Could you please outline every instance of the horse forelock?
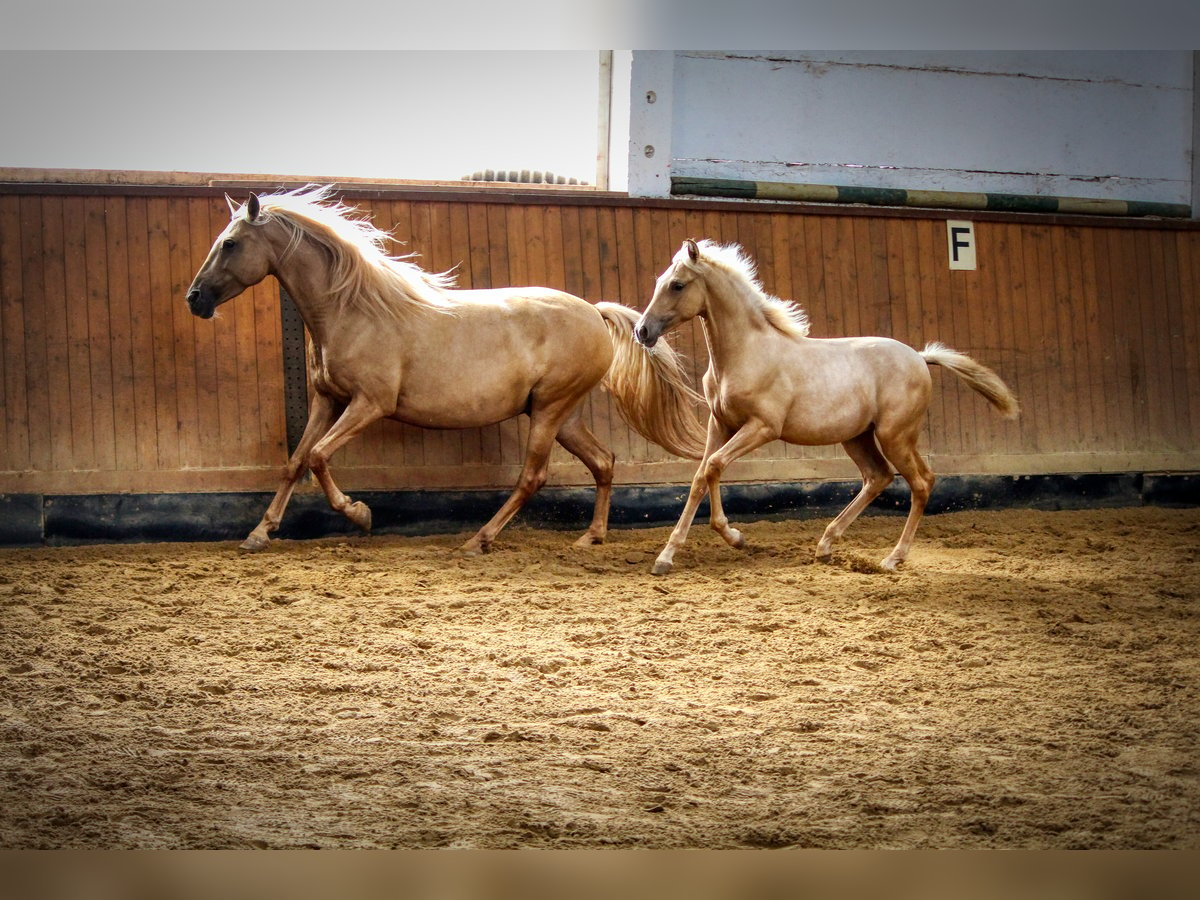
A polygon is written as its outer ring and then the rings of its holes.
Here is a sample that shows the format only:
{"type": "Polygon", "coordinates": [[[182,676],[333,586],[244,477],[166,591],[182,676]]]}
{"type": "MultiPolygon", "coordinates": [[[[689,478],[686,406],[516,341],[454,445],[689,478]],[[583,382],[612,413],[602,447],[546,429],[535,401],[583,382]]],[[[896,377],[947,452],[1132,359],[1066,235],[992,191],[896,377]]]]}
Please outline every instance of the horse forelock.
{"type": "Polygon", "coordinates": [[[767,293],[758,277],[756,263],[738,243],[721,244],[706,238],[697,243],[700,253],[698,262],[691,262],[685,247],[677,254],[676,262],[694,269],[705,263],[723,271],[742,284],[747,297],[759,306],[770,324],[782,332],[795,336],[808,336],[811,324],[806,313],[797,303],[776,297],[767,293]]]}
{"type": "Polygon", "coordinates": [[[323,185],[260,197],[261,211],[254,224],[265,224],[272,221],[280,222],[290,234],[284,259],[307,237],[327,249],[332,257],[330,294],[333,302],[341,306],[353,306],[375,314],[399,315],[416,307],[448,313],[453,307],[444,291],[454,286],[454,277],[448,273],[428,273],[409,260],[414,254],[403,257],[389,255],[385,250],[394,239],[391,234],[380,229],[367,218],[354,215],[356,209],[338,201],[329,202],[331,188],[323,185]]]}

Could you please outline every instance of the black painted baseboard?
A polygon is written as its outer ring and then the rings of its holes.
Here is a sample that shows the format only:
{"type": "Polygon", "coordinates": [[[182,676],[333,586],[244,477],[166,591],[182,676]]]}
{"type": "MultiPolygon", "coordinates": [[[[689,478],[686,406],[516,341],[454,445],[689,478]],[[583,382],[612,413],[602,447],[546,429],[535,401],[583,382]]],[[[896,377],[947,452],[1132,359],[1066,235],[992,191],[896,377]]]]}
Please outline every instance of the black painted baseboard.
{"type": "MultiPolygon", "coordinates": [[[[221,493],[61,495],[0,495],[0,545],[75,544],[79,543],[241,540],[257,524],[270,499],[269,493],[221,493]]],[[[1200,506],[1200,474],[1132,474],[1004,476],[942,476],[937,484],[927,512],[931,514],[972,509],[1034,508],[1047,510],[1139,506],[1200,506]]],[[[416,535],[471,530],[488,520],[507,496],[507,491],[400,491],[355,493],[372,508],[374,533],[416,535]]],[[[735,519],[750,520],[773,517],[833,517],[856,494],[858,482],[728,484],[721,488],[726,510],[735,519]]],[[[683,506],[687,485],[665,486],[623,486],[615,488],[609,524],[616,528],[673,524],[683,506]]],[[[594,491],[581,488],[546,488],[531,500],[516,521],[542,527],[583,530],[590,520],[594,491]]],[[[293,498],[277,537],[301,539],[357,533],[355,526],[329,508],[322,494],[305,492],[293,498]]],[[[866,514],[903,514],[910,504],[907,487],[900,479],[869,507],[866,514]]],[[[698,515],[707,516],[707,500],[698,515]]]]}

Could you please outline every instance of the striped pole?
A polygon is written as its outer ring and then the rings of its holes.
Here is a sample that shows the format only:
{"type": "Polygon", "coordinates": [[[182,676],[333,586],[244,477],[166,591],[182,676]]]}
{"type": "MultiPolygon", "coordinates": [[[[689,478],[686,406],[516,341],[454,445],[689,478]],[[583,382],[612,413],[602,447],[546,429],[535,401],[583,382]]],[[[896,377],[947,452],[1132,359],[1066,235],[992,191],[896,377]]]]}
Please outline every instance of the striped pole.
{"type": "Polygon", "coordinates": [[[862,204],[885,206],[925,207],[974,210],[1075,214],[1139,217],[1190,218],[1192,209],[1186,204],[1048,196],[861,187],[688,177],[672,177],[672,195],[683,195],[825,203],[862,204]]]}

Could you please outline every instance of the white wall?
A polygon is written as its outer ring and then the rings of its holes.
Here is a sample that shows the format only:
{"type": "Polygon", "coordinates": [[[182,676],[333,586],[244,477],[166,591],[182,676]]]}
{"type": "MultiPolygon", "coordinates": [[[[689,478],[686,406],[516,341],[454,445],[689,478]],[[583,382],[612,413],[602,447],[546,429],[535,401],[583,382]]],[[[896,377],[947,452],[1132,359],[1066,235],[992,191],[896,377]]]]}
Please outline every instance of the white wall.
{"type": "Polygon", "coordinates": [[[629,190],[639,196],[666,196],[672,175],[860,186],[1011,193],[1187,203],[1192,201],[1193,54],[1189,51],[920,51],[833,53],[811,52],[764,56],[678,51],[639,51],[634,53],[630,83],[629,190]]]}

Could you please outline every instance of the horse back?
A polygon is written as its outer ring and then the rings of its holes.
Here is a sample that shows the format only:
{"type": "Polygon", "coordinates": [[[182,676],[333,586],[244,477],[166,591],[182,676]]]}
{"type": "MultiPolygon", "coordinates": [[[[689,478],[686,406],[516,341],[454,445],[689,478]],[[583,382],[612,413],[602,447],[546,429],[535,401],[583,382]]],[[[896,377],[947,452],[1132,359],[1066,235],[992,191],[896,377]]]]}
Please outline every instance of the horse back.
{"type": "Polygon", "coordinates": [[[510,288],[450,291],[456,306],[457,327],[483,331],[514,346],[540,345],[548,354],[557,358],[575,356],[587,349],[611,350],[602,316],[592,304],[572,294],[545,287],[518,287],[510,288]]]}
{"type": "Polygon", "coordinates": [[[715,412],[729,426],[736,429],[753,417],[769,423],[787,442],[810,446],[840,443],[860,434],[870,426],[899,417],[906,420],[924,414],[932,387],[927,365],[918,352],[904,343],[885,337],[803,338],[786,340],[786,345],[760,355],[749,371],[709,372],[705,378],[706,393],[715,412]]]}
{"type": "Polygon", "coordinates": [[[421,335],[409,334],[403,342],[404,360],[398,373],[396,419],[434,427],[470,427],[498,422],[531,408],[531,404],[563,401],[584,395],[599,383],[611,364],[613,351],[603,319],[594,307],[573,295],[537,288],[452,292],[455,303],[452,314],[427,317],[421,335]]]}

